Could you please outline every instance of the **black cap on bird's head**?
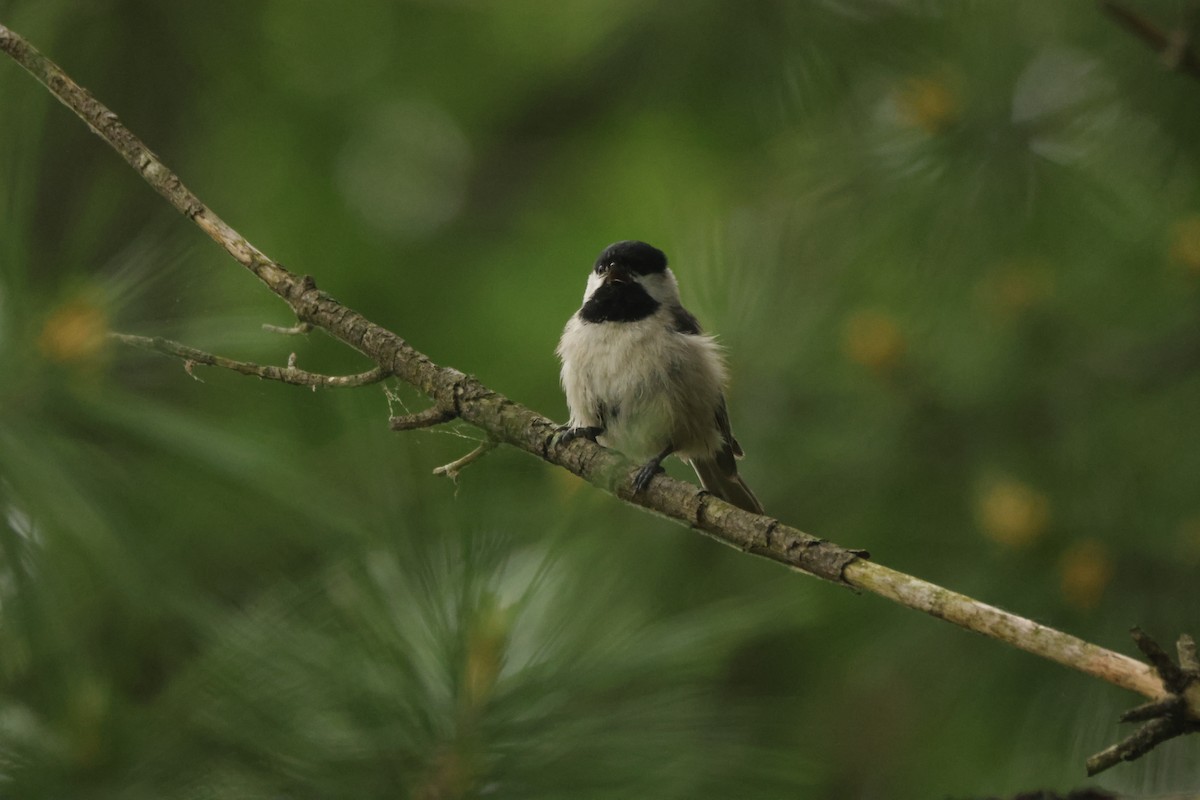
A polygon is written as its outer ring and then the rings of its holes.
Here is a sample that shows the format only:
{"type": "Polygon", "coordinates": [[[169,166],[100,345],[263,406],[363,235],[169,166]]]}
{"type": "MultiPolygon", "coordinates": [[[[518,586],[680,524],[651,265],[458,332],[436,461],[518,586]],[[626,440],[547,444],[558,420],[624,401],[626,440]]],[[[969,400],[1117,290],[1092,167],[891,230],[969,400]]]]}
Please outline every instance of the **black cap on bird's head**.
{"type": "Polygon", "coordinates": [[[677,291],[674,287],[674,280],[667,269],[667,259],[663,252],[646,243],[638,241],[621,241],[607,247],[596,260],[585,301],[579,312],[579,317],[586,323],[617,322],[630,322],[644,319],[654,313],[666,298],[677,302],[677,291]]]}
{"type": "Polygon", "coordinates": [[[603,276],[611,270],[636,276],[641,276],[665,272],[667,265],[666,255],[660,250],[644,242],[630,240],[615,243],[607,247],[596,260],[593,271],[603,276]]]}

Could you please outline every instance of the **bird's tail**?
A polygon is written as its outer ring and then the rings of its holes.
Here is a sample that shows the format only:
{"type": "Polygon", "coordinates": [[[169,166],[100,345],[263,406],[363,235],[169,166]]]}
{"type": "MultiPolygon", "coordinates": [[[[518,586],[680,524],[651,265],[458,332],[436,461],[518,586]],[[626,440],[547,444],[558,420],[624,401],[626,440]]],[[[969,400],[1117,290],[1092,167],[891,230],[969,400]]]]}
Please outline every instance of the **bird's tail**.
{"type": "Polygon", "coordinates": [[[729,468],[724,470],[716,458],[696,458],[689,461],[695,471],[704,489],[731,504],[756,514],[764,514],[764,509],[752,491],[738,474],[732,457],[727,459],[729,468]]]}

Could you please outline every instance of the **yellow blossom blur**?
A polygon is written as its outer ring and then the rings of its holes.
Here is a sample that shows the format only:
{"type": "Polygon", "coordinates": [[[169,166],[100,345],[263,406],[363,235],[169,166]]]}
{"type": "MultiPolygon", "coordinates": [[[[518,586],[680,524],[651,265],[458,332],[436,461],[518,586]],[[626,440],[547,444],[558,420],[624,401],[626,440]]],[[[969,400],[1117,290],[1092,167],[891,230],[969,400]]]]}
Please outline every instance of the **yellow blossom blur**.
{"type": "Polygon", "coordinates": [[[1103,543],[1093,538],[1074,543],[1063,553],[1060,564],[1060,586],[1064,600],[1070,605],[1081,610],[1089,610],[1098,606],[1105,590],[1110,583],[1114,572],[1113,560],[1108,547],[1103,543]]]}
{"type": "Polygon", "coordinates": [[[1049,266],[1040,260],[1006,262],[1000,265],[980,283],[980,296],[991,312],[1002,318],[1016,317],[1045,301],[1054,294],[1054,280],[1049,266]]]}
{"type": "Polygon", "coordinates": [[[412,796],[418,800],[433,800],[468,796],[476,782],[478,770],[464,742],[451,742],[440,747],[431,759],[425,775],[417,781],[412,796]]]}
{"type": "Polygon", "coordinates": [[[908,79],[895,95],[895,103],[901,119],[907,124],[921,129],[932,136],[943,133],[958,121],[960,113],[960,101],[958,93],[951,85],[948,79],[937,77],[921,77],[908,79]]]}
{"type": "Polygon", "coordinates": [[[462,699],[464,711],[475,712],[490,698],[505,658],[511,621],[510,611],[497,605],[495,598],[485,603],[479,609],[471,627],[468,638],[462,699]]]}
{"type": "Polygon", "coordinates": [[[884,372],[891,370],[899,364],[906,349],[905,338],[895,320],[888,314],[872,310],[862,310],[851,315],[843,326],[843,351],[850,360],[875,371],[884,372]]]}
{"type": "Polygon", "coordinates": [[[1177,537],[1180,555],[1185,562],[1192,564],[1200,564],[1200,513],[1184,520],[1178,528],[1177,537]]]}
{"type": "Polygon", "coordinates": [[[1193,274],[1200,275],[1200,214],[1193,214],[1176,222],[1172,227],[1169,254],[1172,262],[1183,267],[1193,274]]]}
{"type": "Polygon", "coordinates": [[[105,729],[111,709],[112,696],[110,690],[94,679],[84,679],[74,685],[67,703],[71,721],[70,750],[72,758],[81,766],[92,766],[103,759],[111,743],[106,740],[105,729]]]}
{"type": "Polygon", "coordinates": [[[46,319],[38,336],[37,344],[39,352],[49,360],[60,363],[79,363],[91,360],[104,348],[109,327],[108,317],[104,309],[90,299],[74,298],[54,309],[46,319]]]}
{"type": "Polygon", "coordinates": [[[1046,530],[1050,516],[1050,503],[1042,493],[1019,481],[1011,479],[1001,479],[992,482],[983,490],[978,503],[978,515],[983,532],[989,538],[1003,545],[1015,548],[1025,547],[1041,536],[1046,530]]]}

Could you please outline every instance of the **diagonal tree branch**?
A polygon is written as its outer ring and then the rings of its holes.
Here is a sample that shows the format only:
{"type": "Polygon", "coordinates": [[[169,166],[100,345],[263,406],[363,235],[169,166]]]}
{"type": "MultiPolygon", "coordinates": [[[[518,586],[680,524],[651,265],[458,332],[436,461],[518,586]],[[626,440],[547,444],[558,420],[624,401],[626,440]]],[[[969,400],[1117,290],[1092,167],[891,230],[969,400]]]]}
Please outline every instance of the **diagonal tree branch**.
{"type": "MultiPolygon", "coordinates": [[[[296,275],[258,250],[211,211],[110,111],[18,35],[0,24],[0,48],[46,85],[51,92],[124,157],[145,180],[290,306],[301,324],[318,327],[372,359],[384,374],[391,374],[420,390],[433,401],[434,409],[422,423],[458,417],[482,430],[493,442],[507,444],[570,471],[623,500],[689,526],[728,545],[826,579],[872,593],[993,638],[1157,701],[1168,697],[1168,691],[1149,665],[866,559],[867,554],[820,539],[774,519],[740,510],[683,482],[664,477],[657,478],[645,492],[634,495],[629,477],[636,466],[619,454],[580,438],[562,447],[555,442],[556,425],[552,421],[488,388],[474,377],[436,364],[395,333],[375,324],[317,288],[312,278],[296,275]]],[[[1200,698],[1189,701],[1188,715],[1200,720],[1200,698]]]]}
{"type": "Polygon", "coordinates": [[[296,275],[258,250],[208,208],[110,111],[20,36],[0,24],[0,46],[125,158],[136,171],[175,207],[290,305],[299,320],[318,327],[372,359],[384,370],[422,391],[439,407],[487,432],[499,442],[509,444],[567,469],[633,503],[695,527],[734,546],[773,559],[836,582],[844,582],[843,569],[861,555],[772,520],[743,512],[707,495],[697,494],[691,484],[660,478],[651,489],[634,497],[628,477],[633,465],[625,457],[587,441],[576,441],[565,447],[552,447],[557,424],[490,389],[474,378],[452,368],[438,366],[396,334],[377,325],[317,288],[311,277],[296,275]]]}

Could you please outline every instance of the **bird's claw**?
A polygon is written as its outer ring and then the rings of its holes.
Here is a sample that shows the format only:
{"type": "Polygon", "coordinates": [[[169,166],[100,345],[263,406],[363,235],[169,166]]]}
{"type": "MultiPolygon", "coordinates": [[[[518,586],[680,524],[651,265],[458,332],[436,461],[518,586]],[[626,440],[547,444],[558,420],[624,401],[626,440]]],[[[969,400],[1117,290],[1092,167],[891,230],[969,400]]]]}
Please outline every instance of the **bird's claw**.
{"type": "Polygon", "coordinates": [[[634,493],[637,494],[645,490],[655,476],[665,471],[665,470],[658,461],[651,461],[640,467],[634,476],[633,483],[634,493]]]}
{"type": "Polygon", "coordinates": [[[596,443],[597,437],[603,433],[604,429],[600,427],[572,427],[568,424],[560,427],[555,435],[556,443],[560,446],[564,446],[579,438],[583,438],[596,443]]]}

